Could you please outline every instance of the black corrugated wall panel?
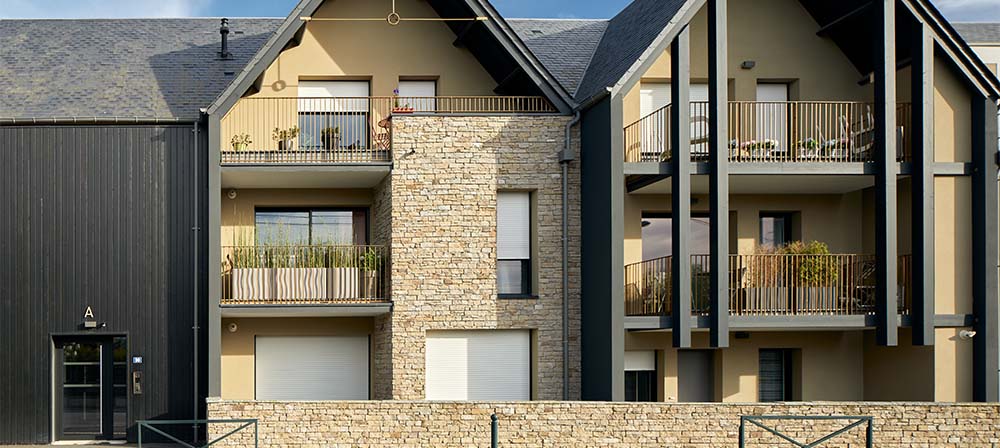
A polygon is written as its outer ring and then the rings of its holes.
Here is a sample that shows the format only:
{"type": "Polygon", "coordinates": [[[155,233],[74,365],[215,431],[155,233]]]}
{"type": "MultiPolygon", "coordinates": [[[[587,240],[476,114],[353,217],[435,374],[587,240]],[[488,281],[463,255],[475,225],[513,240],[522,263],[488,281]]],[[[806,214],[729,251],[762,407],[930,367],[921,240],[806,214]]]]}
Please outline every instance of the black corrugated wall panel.
{"type": "MultiPolygon", "coordinates": [[[[130,438],[134,438],[134,420],[161,418],[191,419],[194,405],[193,308],[196,304],[192,281],[198,280],[199,325],[205,329],[205,232],[195,233],[194,206],[199,206],[197,227],[205,229],[206,175],[205,138],[196,147],[193,125],[135,126],[0,126],[0,443],[49,443],[52,423],[52,335],[100,333],[128,336],[129,356],[143,356],[143,394],[129,394],[130,438]],[[80,329],[86,307],[91,307],[97,321],[107,327],[90,332],[80,329]],[[200,273],[193,272],[196,255],[200,273]]],[[[205,330],[199,336],[199,389],[205,390],[205,330]]]]}

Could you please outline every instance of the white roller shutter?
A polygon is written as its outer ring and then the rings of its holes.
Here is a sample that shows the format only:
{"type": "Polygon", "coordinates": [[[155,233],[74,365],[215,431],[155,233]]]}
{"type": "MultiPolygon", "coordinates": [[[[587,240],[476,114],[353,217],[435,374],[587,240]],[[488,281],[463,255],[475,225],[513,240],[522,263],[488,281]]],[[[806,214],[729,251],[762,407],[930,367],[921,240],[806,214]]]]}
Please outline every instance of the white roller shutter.
{"type": "Polygon", "coordinates": [[[530,192],[497,192],[497,240],[498,259],[530,259],[530,192]]]}
{"type": "Polygon", "coordinates": [[[625,371],[656,371],[655,352],[653,351],[626,351],[625,354],[624,361],[625,371]]]}
{"type": "Polygon", "coordinates": [[[437,110],[434,97],[436,97],[436,81],[399,81],[398,87],[401,106],[412,107],[418,112],[428,112],[437,110]]]}
{"type": "Polygon", "coordinates": [[[301,81],[298,87],[299,107],[299,112],[367,112],[369,108],[369,81],[301,81]]]}
{"type": "Polygon", "coordinates": [[[525,401],[531,398],[531,376],[530,331],[487,330],[483,331],[432,331],[427,333],[425,374],[426,378],[425,387],[426,399],[435,400],[525,401]]]}
{"type": "MultiPolygon", "coordinates": [[[[655,111],[660,109],[671,103],[671,83],[642,83],[640,87],[640,116],[644,117],[655,111]]],[[[690,102],[708,102],[708,84],[690,84],[690,102]]]]}
{"type": "Polygon", "coordinates": [[[369,398],[369,340],[367,336],[347,337],[256,337],[255,364],[256,400],[365,400],[369,398]]]}

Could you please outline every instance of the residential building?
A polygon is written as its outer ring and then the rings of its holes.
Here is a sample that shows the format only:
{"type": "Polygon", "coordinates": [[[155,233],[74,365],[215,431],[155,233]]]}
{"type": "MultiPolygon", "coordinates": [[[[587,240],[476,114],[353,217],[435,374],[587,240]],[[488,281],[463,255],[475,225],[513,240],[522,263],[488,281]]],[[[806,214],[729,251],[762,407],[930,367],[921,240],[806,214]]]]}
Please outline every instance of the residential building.
{"type": "Polygon", "coordinates": [[[138,420],[204,418],[204,399],[276,401],[318,400],[997,401],[997,105],[1000,83],[934,8],[925,1],[636,0],[610,20],[503,19],[486,0],[302,1],[283,19],[181,19],[0,21],[0,47],[10,49],[0,73],[0,146],[6,201],[0,221],[1,292],[13,324],[2,329],[1,371],[12,373],[1,393],[0,443],[42,443],[59,440],[135,437],[138,420]]]}

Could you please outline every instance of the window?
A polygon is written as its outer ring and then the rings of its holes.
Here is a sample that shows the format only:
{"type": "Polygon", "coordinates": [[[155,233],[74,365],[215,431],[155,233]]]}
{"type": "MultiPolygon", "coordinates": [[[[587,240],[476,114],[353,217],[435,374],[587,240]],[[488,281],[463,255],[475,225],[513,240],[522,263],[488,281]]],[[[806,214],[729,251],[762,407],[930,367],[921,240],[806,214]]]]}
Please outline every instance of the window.
{"type": "Polygon", "coordinates": [[[366,209],[257,209],[255,213],[255,223],[257,244],[261,246],[349,245],[367,245],[366,209]]]}
{"type": "Polygon", "coordinates": [[[656,359],[655,352],[651,351],[627,351],[625,354],[625,401],[638,402],[653,402],[657,400],[656,377],[656,359]]]}
{"type": "Polygon", "coordinates": [[[436,110],[436,81],[430,80],[400,80],[398,86],[400,101],[400,106],[412,107],[416,112],[432,112],[436,110]]]}
{"type": "Polygon", "coordinates": [[[758,398],[759,402],[770,402],[791,401],[795,399],[793,380],[794,350],[784,349],[760,349],[759,355],[758,398]]]}
{"type": "Polygon", "coordinates": [[[314,150],[346,148],[351,149],[368,149],[370,102],[368,98],[370,90],[368,81],[302,81],[298,87],[299,103],[298,108],[299,144],[301,150],[314,150]]]}
{"type": "MultiPolygon", "coordinates": [[[[641,231],[642,247],[642,254],[644,261],[672,255],[672,219],[669,213],[655,213],[647,212],[642,215],[641,231]]],[[[690,250],[692,255],[705,255],[710,254],[710,219],[706,216],[692,216],[690,225],[691,231],[689,238],[690,250]]]]}
{"type": "Polygon", "coordinates": [[[497,192],[497,262],[498,294],[502,296],[527,296],[531,294],[531,217],[530,192],[497,192]]]}
{"type": "Polygon", "coordinates": [[[760,246],[781,247],[795,240],[793,233],[793,219],[794,217],[792,213],[761,213],[760,218],[760,246]]]}

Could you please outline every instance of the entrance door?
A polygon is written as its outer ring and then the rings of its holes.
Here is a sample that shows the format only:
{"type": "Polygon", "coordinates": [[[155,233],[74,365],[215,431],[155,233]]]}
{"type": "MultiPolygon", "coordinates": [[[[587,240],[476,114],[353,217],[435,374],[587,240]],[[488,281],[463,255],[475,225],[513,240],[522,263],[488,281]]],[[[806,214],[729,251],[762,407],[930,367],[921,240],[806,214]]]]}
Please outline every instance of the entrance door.
{"type": "Polygon", "coordinates": [[[76,337],[60,337],[55,340],[54,408],[56,440],[102,440],[124,438],[127,421],[127,351],[125,338],[108,336],[80,336],[76,337]]]}
{"type": "Polygon", "coordinates": [[[678,402],[714,402],[714,377],[713,373],[714,367],[712,350],[679,350],[678,355],[678,402]]]}

